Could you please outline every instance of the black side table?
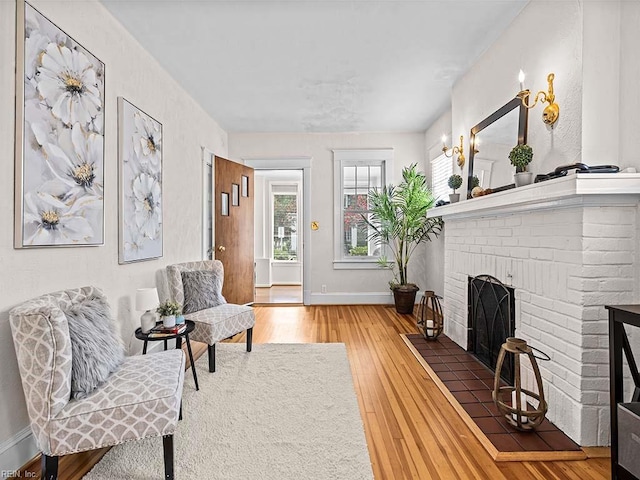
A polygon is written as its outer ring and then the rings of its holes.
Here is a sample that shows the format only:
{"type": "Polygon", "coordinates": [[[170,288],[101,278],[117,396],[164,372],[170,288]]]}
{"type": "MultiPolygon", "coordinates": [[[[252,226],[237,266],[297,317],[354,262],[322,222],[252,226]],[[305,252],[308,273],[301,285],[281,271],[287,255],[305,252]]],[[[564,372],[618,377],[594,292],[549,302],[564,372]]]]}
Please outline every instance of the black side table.
{"type": "MultiPolygon", "coordinates": [[[[176,338],[176,349],[180,349],[182,346],[182,338],[185,338],[192,371],[196,390],[199,390],[197,375],[190,342],[189,335],[195,328],[195,323],[190,320],[185,320],[186,328],[185,330],[177,334],[157,337],[150,337],[148,333],[142,333],[141,328],[137,328],[135,332],[135,337],[144,342],[142,355],[146,354],[147,350],[148,342],[153,341],[164,341],[164,350],[167,350],[168,346],[167,341],[176,338]]],[[[156,324],[159,325],[161,321],[156,324]]]]}
{"type": "Polygon", "coordinates": [[[618,422],[618,404],[624,402],[623,395],[624,391],[623,384],[624,379],[623,370],[623,353],[627,360],[634,386],[631,402],[640,402],[640,374],[625,329],[625,325],[640,327],[640,305],[622,305],[620,306],[608,306],[604,307],[609,311],[610,393],[611,411],[611,468],[613,480],[637,480],[636,476],[619,464],[619,458],[620,448],[618,435],[620,430],[618,422]]]}

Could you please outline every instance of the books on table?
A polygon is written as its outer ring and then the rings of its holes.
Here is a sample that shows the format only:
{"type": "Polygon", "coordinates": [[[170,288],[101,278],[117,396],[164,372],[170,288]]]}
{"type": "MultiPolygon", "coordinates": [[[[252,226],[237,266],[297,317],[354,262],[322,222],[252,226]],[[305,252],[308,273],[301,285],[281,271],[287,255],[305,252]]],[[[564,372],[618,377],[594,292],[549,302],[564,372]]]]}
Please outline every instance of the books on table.
{"type": "Polygon", "coordinates": [[[157,325],[153,328],[151,330],[148,335],[149,338],[158,338],[172,336],[177,335],[185,331],[187,327],[186,323],[184,324],[176,325],[172,327],[166,327],[161,324],[157,325]]]}

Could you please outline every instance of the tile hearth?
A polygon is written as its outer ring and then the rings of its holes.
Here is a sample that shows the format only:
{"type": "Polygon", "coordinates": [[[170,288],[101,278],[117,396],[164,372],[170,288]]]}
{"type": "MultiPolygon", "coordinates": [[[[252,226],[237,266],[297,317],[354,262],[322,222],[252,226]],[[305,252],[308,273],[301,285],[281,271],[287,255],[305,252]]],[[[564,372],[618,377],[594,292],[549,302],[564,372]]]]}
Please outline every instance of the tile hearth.
{"type": "Polygon", "coordinates": [[[421,356],[433,372],[492,445],[499,452],[498,456],[504,452],[511,454],[530,452],[547,452],[552,453],[566,452],[570,455],[583,453],[582,449],[552,423],[545,419],[541,425],[533,432],[520,432],[507,423],[494,404],[492,397],[494,374],[484,365],[443,334],[435,341],[427,341],[419,334],[406,334],[406,338],[413,347],[414,352],[421,356]]]}

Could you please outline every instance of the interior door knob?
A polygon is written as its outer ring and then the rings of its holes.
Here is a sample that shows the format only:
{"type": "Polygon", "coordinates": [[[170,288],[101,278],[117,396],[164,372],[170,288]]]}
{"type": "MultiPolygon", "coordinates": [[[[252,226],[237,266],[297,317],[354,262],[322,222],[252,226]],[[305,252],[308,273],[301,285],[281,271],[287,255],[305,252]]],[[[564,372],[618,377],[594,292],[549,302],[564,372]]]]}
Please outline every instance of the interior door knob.
{"type": "Polygon", "coordinates": [[[218,245],[218,250],[219,252],[223,252],[227,249],[223,246],[221,245],[219,247],[218,245]]]}

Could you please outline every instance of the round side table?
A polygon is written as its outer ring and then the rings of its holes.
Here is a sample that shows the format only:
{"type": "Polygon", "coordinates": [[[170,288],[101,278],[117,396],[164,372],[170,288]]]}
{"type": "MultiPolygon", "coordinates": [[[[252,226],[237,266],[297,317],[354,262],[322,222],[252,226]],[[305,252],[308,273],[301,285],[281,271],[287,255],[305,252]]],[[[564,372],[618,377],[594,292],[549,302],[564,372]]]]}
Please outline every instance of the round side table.
{"type": "MultiPolygon", "coordinates": [[[[184,337],[186,342],[187,350],[190,362],[196,390],[199,390],[197,375],[190,342],[189,335],[195,328],[195,323],[190,320],[185,320],[186,329],[177,334],[154,337],[149,336],[151,332],[147,333],[142,332],[141,328],[137,328],[135,332],[135,337],[144,342],[142,355],[146,354],[147,350],[148,342],[159,341],[164,341],[164,350],[168,350],[168,345],[167,341],[176,338],[176,349],[180,349],[182,346],[182,338],[184,337]]],[[[156,325],[163,323],[159,322],[156,325]]]]}

